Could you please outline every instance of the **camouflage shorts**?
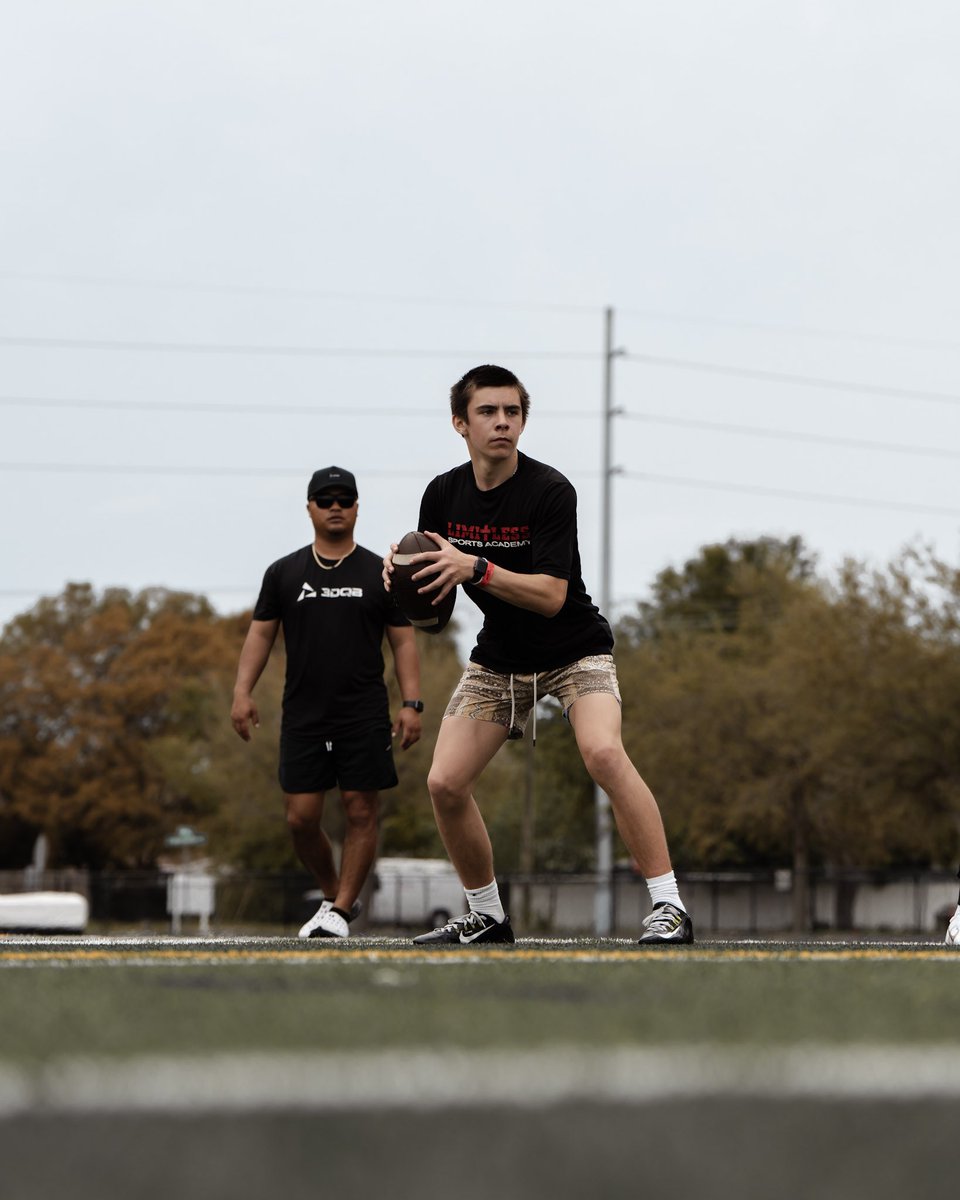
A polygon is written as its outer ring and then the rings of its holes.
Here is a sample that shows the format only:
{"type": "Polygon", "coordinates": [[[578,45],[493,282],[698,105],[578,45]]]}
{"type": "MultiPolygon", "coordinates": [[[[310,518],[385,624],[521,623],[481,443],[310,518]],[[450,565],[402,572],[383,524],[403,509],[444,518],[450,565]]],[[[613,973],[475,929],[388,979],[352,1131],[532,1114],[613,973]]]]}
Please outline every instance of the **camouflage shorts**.
{"type": "Polygon", "coordinates": [[[468,664],[446,708],[444,716],[460,716],[499,724],[507,728],[511,739],[522,738],[528,718],[536,700],[549,695],[557,699],[566,718],[572,704],[580,697],[591,694],[609,694],[621,701],[613,655],[597,655],[586,657],[562,667],[533,674],[502,674],[474,663],[468,664]]]}

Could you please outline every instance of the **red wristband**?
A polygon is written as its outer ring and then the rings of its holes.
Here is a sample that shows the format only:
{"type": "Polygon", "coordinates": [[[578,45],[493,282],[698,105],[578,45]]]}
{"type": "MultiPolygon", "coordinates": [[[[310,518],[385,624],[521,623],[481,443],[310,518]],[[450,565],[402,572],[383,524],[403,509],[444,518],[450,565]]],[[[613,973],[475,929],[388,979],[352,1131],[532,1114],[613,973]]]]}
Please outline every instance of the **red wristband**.
{"type": "Polygon", "coordinates": [[[488,560],[484,574],[478,582],[476,586],[483,588],[488,585],[492,577],[494,569],[494,564],[488,560]]]}

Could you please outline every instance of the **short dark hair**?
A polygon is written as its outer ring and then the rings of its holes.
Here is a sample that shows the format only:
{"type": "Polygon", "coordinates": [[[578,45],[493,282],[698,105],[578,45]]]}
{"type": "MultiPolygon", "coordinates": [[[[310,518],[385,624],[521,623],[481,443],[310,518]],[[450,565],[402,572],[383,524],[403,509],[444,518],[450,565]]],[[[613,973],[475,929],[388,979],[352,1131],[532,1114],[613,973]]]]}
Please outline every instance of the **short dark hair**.
{"type": "Polygon", "coordinates": [[[453,416],[466,421],[469,401],[476,390],[486,387],[512,387],[516,389],[520,399],[523,421],[526,422],[530,405],[529,394],[518,378],[507,369],[491,364],[485,364],[471,369],[452,387],[450,395],[451,412],[453,416]]]}

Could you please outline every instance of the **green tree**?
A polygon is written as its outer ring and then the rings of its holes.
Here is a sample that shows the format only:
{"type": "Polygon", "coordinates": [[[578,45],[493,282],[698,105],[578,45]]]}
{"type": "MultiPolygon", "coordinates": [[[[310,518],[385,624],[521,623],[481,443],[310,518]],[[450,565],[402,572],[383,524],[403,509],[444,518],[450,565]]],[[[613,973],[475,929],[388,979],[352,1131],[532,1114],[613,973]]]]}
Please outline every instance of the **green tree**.
{"type": "Polygon", "coordinates": [[[884,572],[849,563],[835,583],[790,577],[780,563],[765,582],[752,565],[735,576],[736,627],[658,622],[656,636],[645,636],[650,626],[634,622],[621,655],[628,745],[660,798],[677,860],[712,867],[736,863],[792,865],[795,879],[795,924],[804,928],[810,919],[805,883],[810,865],[872,867],[940,863],[956,855],[960,786],[960,762],[954,715],[960,702],[957,574],[927,555],[912,551],[884,572]]]}
{"type": "Polygon", "coordinates": [[[786,593],[795,584],[810,581],[815,575],[815,556],[807,549],[799,535],[783,540],[766,536],[749,542],[730,538],[727,542],[704,546],[696,558],[688,560],[681,569],[667,567],[657,575],[652,588],[653,599],[639,603],[637,613],[624,627],[634,637],[655,636],[665,631],[690,630],[731,632],[739,628],[745,607],[750,607],[768,619],[780,610],[786,593]]]}

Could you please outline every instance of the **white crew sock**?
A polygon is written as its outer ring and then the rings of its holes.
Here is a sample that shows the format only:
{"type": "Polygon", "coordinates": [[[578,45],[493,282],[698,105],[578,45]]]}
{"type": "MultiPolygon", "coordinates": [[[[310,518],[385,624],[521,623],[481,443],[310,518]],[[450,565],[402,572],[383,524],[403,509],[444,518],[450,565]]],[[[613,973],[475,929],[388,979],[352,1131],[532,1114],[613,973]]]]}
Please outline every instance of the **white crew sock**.
{"type": "Polygon", "coordinates": [[[685,911],[685,907],[680,898],[674,871],[660,876],[647,878],[646,882],[653,904],[668,902],[685,911]]]}
{"type": "Polygon", "coordinates": [[[476,912],[491,916],[499,922],[505,921],[505,913],[501,902],[497,883],[495,879],[490,884],[478,889],[464,889],[471,912],[476,912]]]}

